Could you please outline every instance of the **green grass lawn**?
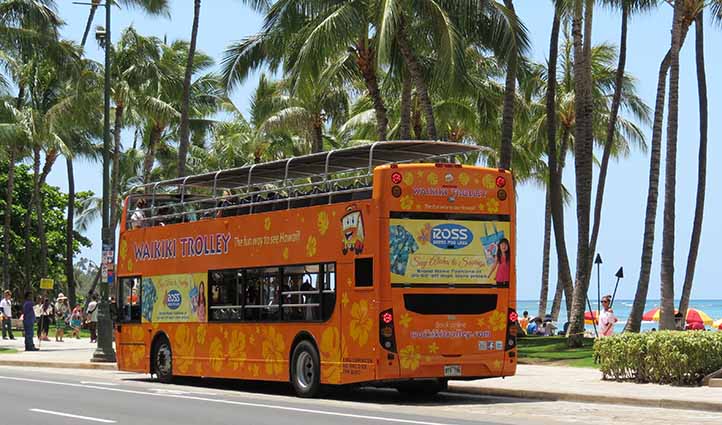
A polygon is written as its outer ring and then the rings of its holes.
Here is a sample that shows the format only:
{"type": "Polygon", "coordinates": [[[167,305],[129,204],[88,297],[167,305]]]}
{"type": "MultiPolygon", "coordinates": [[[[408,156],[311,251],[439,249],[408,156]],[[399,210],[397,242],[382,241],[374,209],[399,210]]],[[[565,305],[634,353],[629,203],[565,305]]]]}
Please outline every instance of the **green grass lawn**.
{"type": "Polygon", "coordinates": [[[583,348],[576,348],[572,349],[567,347],[567,339],[564,337],[558,337],[526,337],[518,339],[518,352],[520,363],[525,364],[543,364],[567,366],[580,367],[595,367],[593,356],[593,348],[594,339],[588,338],[584,338],[583,348]]]}
{"type": "Polygon", "coordinates": [[[12,354],[17,353],[17,350],[13,348],[5,347],[0,347],[0,354],[12,354]]]}

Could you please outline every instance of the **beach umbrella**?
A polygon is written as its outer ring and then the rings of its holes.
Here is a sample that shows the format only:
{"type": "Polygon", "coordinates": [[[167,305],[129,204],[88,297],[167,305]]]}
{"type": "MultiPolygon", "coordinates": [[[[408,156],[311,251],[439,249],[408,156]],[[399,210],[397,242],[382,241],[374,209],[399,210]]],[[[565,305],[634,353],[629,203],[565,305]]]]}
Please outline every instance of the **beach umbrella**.
{"type": "Polygon", "coordinates": [[[586,311],[584,315],[585,324],[591,325],[594,322],[599,323],[599,312],[597,311],[586,311]]]}
{"type": "MultiPolygon", "coordinates": [[[[695,322],[700,323],[707,325],[712,325],[713,319],[708,315],[704,312],[700,310],[692,308],[688,308],[687,313],[686,322],[689,323],[695,322]]],[[[659,321],[661,309],[658,307],[648,311],[643,314],[643,321],[659,321]]],[[[675,308],[675,314],[678,312],[675,308]]]]}
{"type": "Polygon", "coordinates": [[[712,327],[714,329],[722,330],[722,319],[720,319],[718,320],[713,322],[712,327]]]}

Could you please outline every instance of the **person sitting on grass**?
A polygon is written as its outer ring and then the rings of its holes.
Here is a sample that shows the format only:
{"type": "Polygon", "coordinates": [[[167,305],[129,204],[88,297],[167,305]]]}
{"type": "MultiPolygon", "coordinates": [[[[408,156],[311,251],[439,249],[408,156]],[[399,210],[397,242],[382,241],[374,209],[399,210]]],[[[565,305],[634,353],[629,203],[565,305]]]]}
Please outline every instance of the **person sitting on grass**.
{"type": "Polygon", "coordinates": [[[542,323],[542,319],[539,317],[535,317],[529,324],[527,327],[527,335],[532,336],[539,335],[543,335],[544,329],[543,331],[542,323]]]}

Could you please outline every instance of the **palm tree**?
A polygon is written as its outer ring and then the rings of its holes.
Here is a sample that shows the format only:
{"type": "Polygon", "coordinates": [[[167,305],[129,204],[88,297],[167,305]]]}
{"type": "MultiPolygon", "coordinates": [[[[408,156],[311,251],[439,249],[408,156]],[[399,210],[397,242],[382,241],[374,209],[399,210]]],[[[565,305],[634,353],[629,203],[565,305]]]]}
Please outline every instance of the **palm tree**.
{"type": "MultiPolygon", "coordinates": [[[[704,49],[704,43],[703,10],[695,17],[695,47],[699,104],[700,122],[700,142],[698,160],[698,180],[696,201],[692,232],[683,288],[678,311],[685,317],[688,309],[701,235],[705,199],[707,152],[708,107],[704,49]]],[[[710,5],[713,18],[719,22],[722,17],[722,1],[717,0],[710,5]]]]}
{"type": "Polygon", "coordinates": [[[589,256],[589,229],[591,198],[593,152],[593,119],[591,53],[591,35],[594,0],[575,0],[573,18],[574,56],[574,68],[576,124],[575,137],[575,163],[577,210],[577,226],[578,230],[576,275],[568,335],[568,342],[571,347],[581,347],[584,328],[584,312],[586,308],[586,297],[588,286],[587,276],[590,269],[588,262],[589,256]]]}
{"type": "MultiPolygon", "coordinates": [[[[644,226],[640,273],[634,300],[626,326],[625,331],[640,332],[642,318],[645,308],[648,292],[654,246],[655,227],[659,187],[662,127],[664,115],[664,107],[666,92],[666,81],[671,62],[671,46],[659,66],[651,142],[650,166],[648,189],[644,226]]],[[[680,46],[684,43],[688,28],[686,24],[681,27],[680,46]]],[[[687,12],[687,17],[683,22],[692,22],[693,15],[687,12]]]]}
{"type": "MultiPolygon", "coordinates": [[[[4,2],[0,4],[0,46],[3,50],[0,54],[0,61],[15,82],[18,88],[18,94],[15,101],[15,110],[13,114],[18,120],[22,119],[21,110],[25,104],[27,93],[27,81],[24,76],[25,65],[36,50],[43,49],[49,55],[56,56],[54,46],[58,36],[58,27],[62,23],[56,12],[54,1],[19,0],[10,2],[4,2]]],[[[10,256],[10,236],[12,221],[11,213],[13,201],[14,179],[14,165],[21,157],[21,145],[12,142],[9,146],[9,163],[3,233],[4,237],[3,280],[5,285],[9,285],[10,278],[8,260],[10,256]]]]}
{"type": "MultiPolygon", "coordinates": [[[[595,253],[601,224],[601,217],[607,172],[616,130],[616,124],[622,97],[622,89],[626,63],[627,45],[628,21],[630,14],[646,11],[656,6],[658,0],[604,0],[610,5],[621,8],[621,31],[618,63],[615,80],[615,86],[608,123],[607,133],[599,174],[595,198],[593,223],[589,249],[589,253],[595,253]]],[[[593,256],[589,256],[590,261],[593,256]]]]}
{"type": "Polygon", "coordinates": [[[181,107],[180,128],[180,136],[178,154],[178,177],[186,176],[186,162],[187,152],[190,140],[189,121],[189,113],[190,91],[194,57],[196,48],[201,0],[194,0],[194,16],[192,25],[192,29],[183,84],[183,90],[181,107]]]}
{"type": "Polygon", "coordinates": [[[660,329],[675,329],[674,312],[674,260],[675,222],[676,162],[678,119],[679,71],[679,53],[682,42],[681,38],[683,14],[685,5],[683,1],[677,0],[674,6],[670,63],[669,99],[667,124],[667,146],[665,170],[665,197],[663,221],[663,239],[661,269],[661,296],[660,329]]]}

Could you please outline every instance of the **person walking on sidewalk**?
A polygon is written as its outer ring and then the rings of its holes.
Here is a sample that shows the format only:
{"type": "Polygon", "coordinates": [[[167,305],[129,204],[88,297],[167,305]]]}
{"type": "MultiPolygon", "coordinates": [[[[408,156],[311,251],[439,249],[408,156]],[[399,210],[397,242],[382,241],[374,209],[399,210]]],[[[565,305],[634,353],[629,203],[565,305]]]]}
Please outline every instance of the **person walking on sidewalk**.
{"type": "Polygon", "coordinates": [[[24,293],[25,300],[23,306],[23,322],[25,345],[25,351],[39,351],[39,349],[34,346],[33,337],[33,331],[35,320],[35,315],[33,298],[31,290],[24,293]]]}
{"type": "Polygon", "coordinates": [[[12,332],[12,293],[8,290],[4,290],[4,298],[0,302],[0,317],[2,320],[2,336],[3,340],[9,339],[13,340],[15,339],[12,332]]]}
{"type": "Polygon", "coordinates": [[[40,319],[41,331],[41,337],[40,337],[42,341],[50,341],[48,337],[51,322],[54,316],[54,308],[52,304],[48,298],[44,296],[41,311],[40,319]]]}
{"type": "Polygon", "coordinates": [[[67,297],[65,297],[63,293],[59,293],[55,305],[56,335],[55,333],[56,342],[63,342],[64,333],[67,319],[68,320],[69,315],[69,307],[67,303],[67,297]]]}
{"type": "Polygon", "coordinates": [[[93,343],[97,341],[97,324],[98,318],[97,307],[98,309],[97,294],[92,294],[91,301],[88,305],[86,313],[86,322],[88,325],[90,332],[90,342],[93,343]]]}

